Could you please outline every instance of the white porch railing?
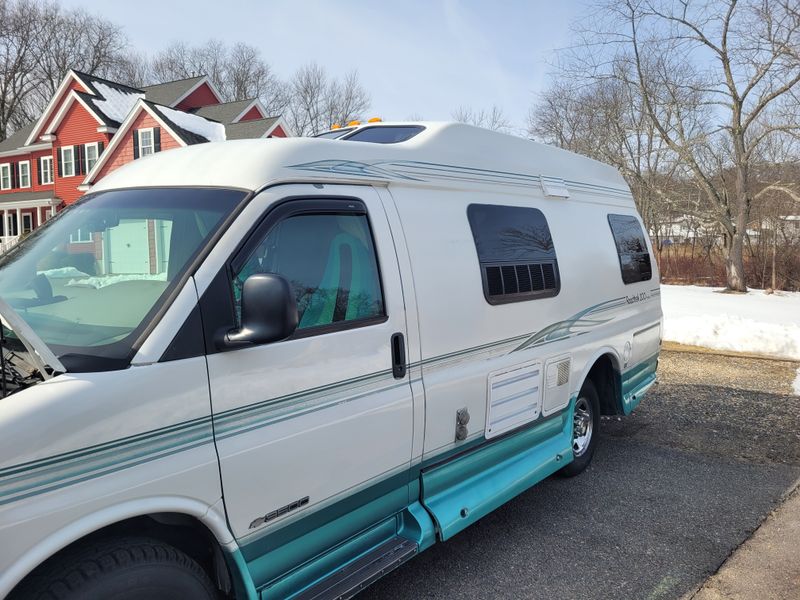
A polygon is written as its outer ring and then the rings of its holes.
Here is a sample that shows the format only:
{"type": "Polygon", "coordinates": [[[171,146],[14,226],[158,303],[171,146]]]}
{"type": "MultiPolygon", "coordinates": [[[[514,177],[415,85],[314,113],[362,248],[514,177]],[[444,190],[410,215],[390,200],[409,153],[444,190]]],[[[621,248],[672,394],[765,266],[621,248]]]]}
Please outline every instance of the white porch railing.
{"type": "Polygon", "coordinates": [[[19,240],[19,236],[0,236],[0,254],[2,254],[17,244],[19,240]]]}

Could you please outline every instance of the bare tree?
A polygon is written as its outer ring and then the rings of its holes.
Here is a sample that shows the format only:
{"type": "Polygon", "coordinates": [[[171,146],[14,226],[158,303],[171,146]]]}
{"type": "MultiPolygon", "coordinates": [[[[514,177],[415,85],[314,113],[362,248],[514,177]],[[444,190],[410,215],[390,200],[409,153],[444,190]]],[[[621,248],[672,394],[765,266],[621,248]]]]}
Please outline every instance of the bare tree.
{"type": "Polygon", "coordinates": [[[262,58],[259,50],[253,46],[239,42],[231,47],[217,40],[211,40],[202,45],[189,46],[182,42],[174,43],[155,55],[151,63],[152,82],[158,83],[203,75],[207,75],[225,100],[230,101],[259,98],[269,114],[279,114],[284,111],[289,101],[289,96],[284,85],[273,72],[271,66],[262,58]]]}
{"type": "Polygon", "coordinates": [[[125,57],[123,52],[127,47],[127,40],[119,26],[81,10],[64,10],[56,3],[37,0],[0,0],[0,139],[38,117],[68,70],[73,69],[101,76],[110,75],[125,57]]]}
{"type": "Polygon", "coordinates": [[[293,76],[289,85],[291,96],[289,111],[290,126],[297,135],[311,136],[326,131],[333,123],[345,124],[351,121],[360,119],[369,106],[369,95],[359,82],[357,72],[351,72],[340,81],[329,77],[323,67],[315,63],[310,63],[300,68],[293,76]]]}
{"type": "Polygon", "coordinates": [[[475,110],[471,107],[462,105],[451,113],[451,117],[456,121],[469,124],[480,127],[505,133],[510,133],[512,129],[511,123],[505,115],[501,107],[494,105],[489,109],[481,109],[475,110]]]}
{"type": "Polygon", "coordinates": [[[604,4],[598,23],[581,31],[584,51],[580,64],[595,79],[621,77],[626,83],[636,86],[644,111],[659,136],[702,190],[725,233],[724,253],[728,289],[746,291],[743,251],[754,195],[750,175],[760,147],[775,136],[798,134],[799,123],[792,118],[793,110],[786,111],[796,94],[800,80],[800,20],[796,3],[788,0],[627,0],[604,4]],[[609,71],[608,64],[625,64],[627,68],[609,71]]]}

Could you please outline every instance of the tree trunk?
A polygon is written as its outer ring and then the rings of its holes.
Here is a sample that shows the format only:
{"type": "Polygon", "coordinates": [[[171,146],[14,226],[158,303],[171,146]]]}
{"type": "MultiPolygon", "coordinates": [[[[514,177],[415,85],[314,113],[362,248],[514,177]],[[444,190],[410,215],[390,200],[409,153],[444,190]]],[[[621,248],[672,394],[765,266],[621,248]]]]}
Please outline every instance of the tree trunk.
{"type": "Polygon", "coordinates": [[[737,230],[733,235],[728,238],[725,250],[727,289],[731,291],[747,292],[743,256],[744,242],[744,230],[737,230]]]}

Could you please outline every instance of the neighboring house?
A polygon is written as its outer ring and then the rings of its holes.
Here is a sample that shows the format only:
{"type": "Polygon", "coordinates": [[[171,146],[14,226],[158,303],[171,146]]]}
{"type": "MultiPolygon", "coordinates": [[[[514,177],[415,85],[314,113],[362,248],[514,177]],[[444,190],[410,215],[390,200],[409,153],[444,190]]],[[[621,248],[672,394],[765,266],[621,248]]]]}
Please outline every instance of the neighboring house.
{"type": "MultiPolygon", "coordinates": [[[[0,253],[15,244],[20,237],[30,232],[62,208],[73,203],[104,175],[126,163],[144,156],[173,148],[226,139],[285,137],[292,135],[282,116],[268,116],[263,106],[257,99],[225,103],[208,78],[202,76],[150,86],[139,89],[71,70],[65,77],[40,118],[34,123],[17,131],[0,144],[0,253]]],[[[92,243],[91,233],[75,232],[74,244],[92,243]]]]}
{"type": "Polygon", "coordinates": [[[800,240],[800,215],[784,215],[780,216],[762,219],[760,224],[762,230],[770,230],[777,229],[782,235],[791,240],[800,240]]]}

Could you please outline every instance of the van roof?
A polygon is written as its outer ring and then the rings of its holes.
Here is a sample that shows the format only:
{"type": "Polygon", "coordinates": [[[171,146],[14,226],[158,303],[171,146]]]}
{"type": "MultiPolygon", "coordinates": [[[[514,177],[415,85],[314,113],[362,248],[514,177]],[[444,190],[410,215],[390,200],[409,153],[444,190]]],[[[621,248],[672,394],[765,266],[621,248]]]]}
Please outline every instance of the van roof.
{"type": "Polygon", "coordinates": [[[384,122],[365,124],[360,127],[424,126],[424,130],[406,141],[395,143],[378,143],[316,138],[278,138],[205,143],[161,153],[134,161],[111,173],[93,187],[92,191],[136,187],[177,186],[209,186],[255,190],[280,182],[382,183],[460,188],[481,185],[544,189],[544,194],[564,197],[580,192],[591,192],[608,198],[609,202],[633,201],[630,192],[623,178],[615,168],[583,156],[522,138],[459,123],[428,122],[400,123],[384,122]]]}

